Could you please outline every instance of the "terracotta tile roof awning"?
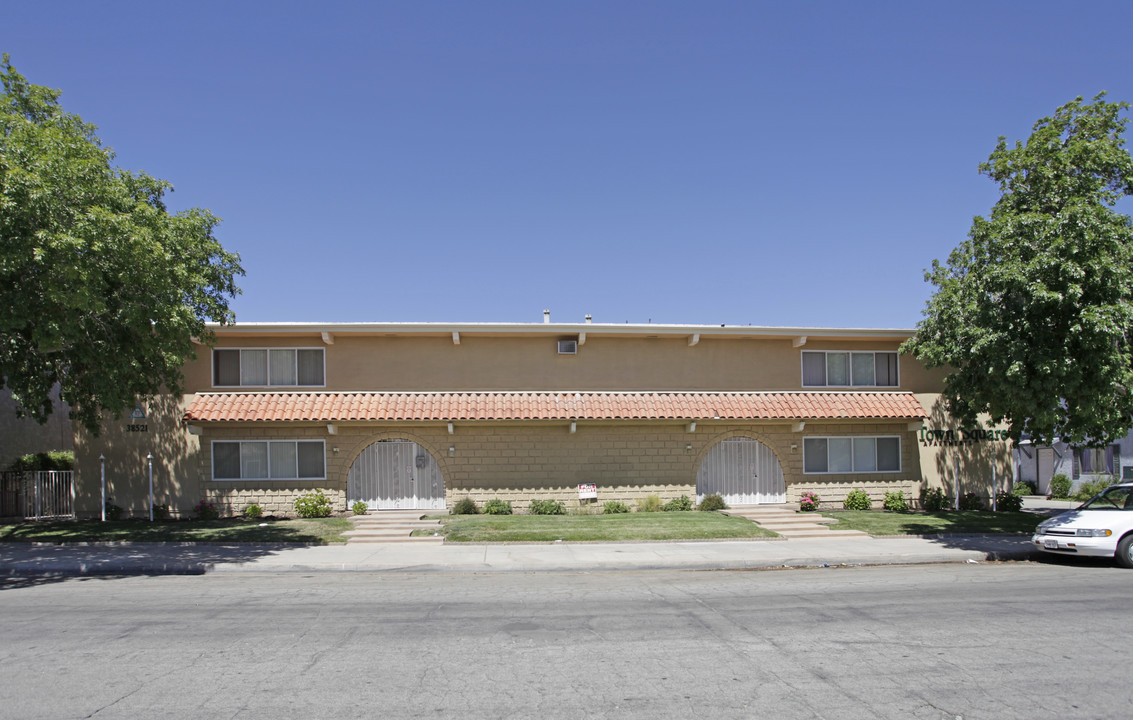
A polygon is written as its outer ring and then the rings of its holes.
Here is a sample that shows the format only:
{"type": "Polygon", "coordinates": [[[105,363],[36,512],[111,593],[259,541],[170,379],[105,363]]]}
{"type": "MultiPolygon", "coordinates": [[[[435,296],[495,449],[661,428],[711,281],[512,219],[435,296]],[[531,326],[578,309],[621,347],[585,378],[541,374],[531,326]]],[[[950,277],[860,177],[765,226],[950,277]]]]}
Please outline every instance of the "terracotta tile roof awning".
{"type": "Polygon", "coordinates": [[[244,393],[198,393],[184,415],[189,422],[290,421],[484,421],[539,420],[694,420],[717,419],[739,420],[878,419],[920,419],[928,416],[912,393],[900,392],[419,392],[269,392],[244,393]]]}

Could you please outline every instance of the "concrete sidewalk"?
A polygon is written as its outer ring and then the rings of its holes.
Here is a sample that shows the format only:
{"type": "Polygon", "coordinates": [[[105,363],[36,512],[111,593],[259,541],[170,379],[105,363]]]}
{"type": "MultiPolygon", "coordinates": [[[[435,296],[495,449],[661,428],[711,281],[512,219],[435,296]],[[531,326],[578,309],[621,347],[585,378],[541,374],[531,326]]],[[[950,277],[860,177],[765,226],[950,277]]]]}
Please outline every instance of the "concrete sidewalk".
{"type": "MultiPolygon", "coordinates": [[[[260,544],[197,544],[163,543],[40,545],[0,542],[0,577],[34,576],[147,575],[223,573],[336,572],[402,573],[460,572],[481,573],[510,572],[577,572],[655,570],[744,570],[795,567],[1028,560],[1039,554],[1026,535],[959,535],[938,537],[852,537],[686,542],[507,544],[470,544],[394,543],[367,545],[304,546],[260,544]]],[[[1071,508],[1071,502],[1027,498],[1023,509],[1036,514],[1036,525],[1044,516],[1071,508]]]]}
{"type": "Polygon", "coordinates": [[[968,535],[936,538],[848,538],[700,542],[506,544],[414,544],[306,546],[143,543],[116,545],[28,545],[12,543],[0,544],[0,577],[29,576],[133,575],[310,572],[430,573],[435,572],[579,572],[647,570],[744,570],[768,568],[954,562],[1030,559],[1033,552],[1028,536],[968,535]]]}

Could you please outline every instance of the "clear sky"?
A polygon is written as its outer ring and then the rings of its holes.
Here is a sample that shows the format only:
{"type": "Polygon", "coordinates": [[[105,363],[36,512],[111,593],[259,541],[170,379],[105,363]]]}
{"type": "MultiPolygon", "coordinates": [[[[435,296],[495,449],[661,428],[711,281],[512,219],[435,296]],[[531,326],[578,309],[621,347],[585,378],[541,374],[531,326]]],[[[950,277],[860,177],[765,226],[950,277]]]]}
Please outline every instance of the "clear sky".
{"type": "Polygon", "coordinates": [[[998,196],[996,185],[976,171],[1000,135],[1025,140],[1034,122],[1078,95],[1133,101],[1133,2],[617,2],[429,2],[81,2],[8,0],[0,5],[0,49],[31,82],[61,89],[63,107],[94,123],[124,169],[143,170],[174,183],[169,208],[207,207],[224,220],[216,234],[226,248],[240,253],[247,275],[233,304],[238,321],[364,321],[541,322],[544,307],[556,322],[648,322],[853,327],[914,327],[930,291],[922,271],[965,238],[973,216],[987,214],[998,196]]]}

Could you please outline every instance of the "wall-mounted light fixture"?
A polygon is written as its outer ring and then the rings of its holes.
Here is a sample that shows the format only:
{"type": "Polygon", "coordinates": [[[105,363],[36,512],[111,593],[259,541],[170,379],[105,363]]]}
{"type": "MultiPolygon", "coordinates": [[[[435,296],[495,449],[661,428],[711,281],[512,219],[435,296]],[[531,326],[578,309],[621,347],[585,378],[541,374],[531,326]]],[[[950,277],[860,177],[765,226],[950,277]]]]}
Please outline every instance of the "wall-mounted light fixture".
{"type": "Polygon", "coordinates": [[[335,446],[333,448],[332,446],[332,451],[336,456],[339,452],[339,447],[335,446]]]}
{"type": "Polygon", "coordinates": [[[570,424],[570,433],[572,434],[576,433],[577,427],[577,426],[576,422],[572,421],[570,424]]]}
{"type": "Polygon", "coordinates": [[[450,457],[456,456],[455,455],[455,448],[454,446],[450,446],[448,450],[448,453],[450,457]]]}
{"type": "Polygon", "coordinates": [[[692,445],[690,444],[686,444],[686,446],[685,450],[686,454],[690,454],[692,451],[692,445]]]}

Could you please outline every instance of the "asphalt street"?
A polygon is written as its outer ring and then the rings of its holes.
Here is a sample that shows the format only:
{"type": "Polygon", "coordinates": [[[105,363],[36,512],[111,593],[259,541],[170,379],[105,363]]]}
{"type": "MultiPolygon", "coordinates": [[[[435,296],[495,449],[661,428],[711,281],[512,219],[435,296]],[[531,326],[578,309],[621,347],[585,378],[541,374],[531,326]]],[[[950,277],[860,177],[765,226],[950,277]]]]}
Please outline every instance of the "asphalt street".
{"type": "Polygon", "coordinates": [[[1128,605],[1133,575],[1108,563],[1057,558],[1041,563],[958,564],[749,571],[687,571],[492,573],[233,573],[155,577],[28,577],[0,580],[1,717],[10,718],[500,718],[964,718],[1113,718],[1133,716],[1133,692],[1126,673],[1133,661],[1128,605]]]}

